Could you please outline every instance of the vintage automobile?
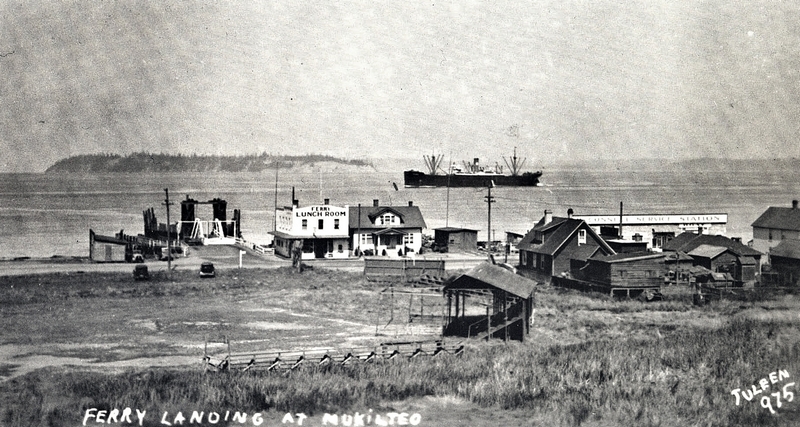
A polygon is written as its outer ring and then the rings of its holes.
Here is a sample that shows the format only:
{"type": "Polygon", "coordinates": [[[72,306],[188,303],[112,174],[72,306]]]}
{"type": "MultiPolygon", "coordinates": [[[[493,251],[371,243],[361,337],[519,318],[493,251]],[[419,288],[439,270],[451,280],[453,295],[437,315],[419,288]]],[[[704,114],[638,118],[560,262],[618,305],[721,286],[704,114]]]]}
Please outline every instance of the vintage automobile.
{"type": "Polygon", "coordinates": [[[215,268],[212,262],[203,262],[200,267],[200,277],[205,278],[211,278],[215,277],[215,268]]]}
{"type": "Polygon", "coordinates": [[[147,267],[148,266],[144,265],[139,264],[141,265],[136,265],[133,271],[133,276],[134,280],[149,280],[150,278],[149,272],[147,267]]]}

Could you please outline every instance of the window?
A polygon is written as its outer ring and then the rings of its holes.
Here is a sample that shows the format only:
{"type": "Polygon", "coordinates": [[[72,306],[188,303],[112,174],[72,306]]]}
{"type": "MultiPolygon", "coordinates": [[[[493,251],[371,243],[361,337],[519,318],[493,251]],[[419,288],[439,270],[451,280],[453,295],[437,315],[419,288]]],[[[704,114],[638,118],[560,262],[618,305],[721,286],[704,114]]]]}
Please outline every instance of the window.
{"type": "Polygon", "coordinates": [[[408,234],[403,236],[403,242],[404,244],[413,245],[414,241],[414,235],[412,234],[408,234]]]}
{"type": "Polygon", "coordinates": [[[340,219],[334,219],[334,229],[337,229],[337,231],[340,227],[340,219]]]}
{"type": "Polygon", "coordinates": [[[580,229],[578,232],[578,245],[585,244],[586,244],[586,230],[584,229],[580,229]]]}
{"type": "Polygon", "coordinates": [[[394,222],[394,215],[392,214],[385,214],[380,217],[380,224],[383,225],[393,224],[394,222]]]}
{"type": "Polygon", "coordinates": [[[308,220],[306,219],[302,219],[302,228],[303,230],[307,230],[308,226],[308,220]]]}
{"type": "Polygon", "coordinates": [[[364,245],[369,243],[369,235],[367,234],[360,234],[360,244],[364,245]]]}
{"type": "Polygon", "coordinates": [[[340,244],[338,246],[338,252],[341,253],[343,252],[343,246],[344,245],[340,244]]]}
{"type": "Polygon", "coordinates": [[[324,221],[323,219],[319,219],[318,221],[318,225],[317,229],[319,230],[322,230],[324,225],[324,221]]]}

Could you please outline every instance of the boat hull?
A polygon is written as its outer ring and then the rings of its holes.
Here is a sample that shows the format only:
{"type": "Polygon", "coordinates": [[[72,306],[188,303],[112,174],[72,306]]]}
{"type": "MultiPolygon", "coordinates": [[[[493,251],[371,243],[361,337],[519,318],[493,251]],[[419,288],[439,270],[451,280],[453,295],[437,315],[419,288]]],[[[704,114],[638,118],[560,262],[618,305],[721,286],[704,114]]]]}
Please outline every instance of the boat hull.
{"type": "Polygon", "coordinates": [[[502,175],[472,174],[431,175],[423,172],[412,170],[408,170],[404,172],[404,186],[410,187],[487,187],[493,184],[495,186],[537,186],[539,183],[539,177],[543,174],[540,172],[527,172],[521,175],[502,175]]]}

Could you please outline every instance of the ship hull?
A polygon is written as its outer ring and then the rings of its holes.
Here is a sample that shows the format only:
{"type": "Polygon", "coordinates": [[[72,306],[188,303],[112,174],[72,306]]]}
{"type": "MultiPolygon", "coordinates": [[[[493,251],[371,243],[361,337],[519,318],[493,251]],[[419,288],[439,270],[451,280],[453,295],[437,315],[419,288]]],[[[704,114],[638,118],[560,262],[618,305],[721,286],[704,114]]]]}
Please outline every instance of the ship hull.
{"type": "Polygon", "coordinates": [[[543,174],[540,172],[527,172],[521,175],[505,175],[467,174],[433,175],[427,174],[423,172],[412,170],[404,171],[404,186],[410,187],[487,187],[493,184],[495,186],[537,186],[539,183],[539,177],[543,174]]]}

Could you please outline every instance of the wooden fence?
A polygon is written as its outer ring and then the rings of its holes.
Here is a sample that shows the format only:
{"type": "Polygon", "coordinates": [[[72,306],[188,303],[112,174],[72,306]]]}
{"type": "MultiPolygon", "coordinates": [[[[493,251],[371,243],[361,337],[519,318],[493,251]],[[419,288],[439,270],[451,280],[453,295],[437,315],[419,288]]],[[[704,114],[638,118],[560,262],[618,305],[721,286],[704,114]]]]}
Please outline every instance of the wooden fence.
{"type": "Polygon", "coordinates": [[[205,353],[203,359],[205,371],[236,371],[263,370],[281,372],[293,371],[305,367],[323,366],[333,364],[346,365],[356,363],[364,363],[402,359],[413,359],[421,357],[440,357],[444,355],[461,355],[465,349],[462,343],[445,345],[442,341],[425,341],[423,342],[409,342],[387,343],[372,347],[357,347],[345,349],[277,350],[251,352],[247,353],[230,353],[222,358],[214,358],[205,353]]]}
{"type": "Polygon", "coordinates": [[[446,277],[444,260],[430,260],[410,258],[390,259],[383,257],[364,257],[364,273],[369,280],[399,280],[405,282],[417,282],[421,280],[427,283],[441,281],[446,277]]]}

